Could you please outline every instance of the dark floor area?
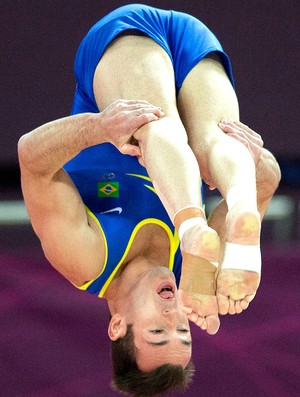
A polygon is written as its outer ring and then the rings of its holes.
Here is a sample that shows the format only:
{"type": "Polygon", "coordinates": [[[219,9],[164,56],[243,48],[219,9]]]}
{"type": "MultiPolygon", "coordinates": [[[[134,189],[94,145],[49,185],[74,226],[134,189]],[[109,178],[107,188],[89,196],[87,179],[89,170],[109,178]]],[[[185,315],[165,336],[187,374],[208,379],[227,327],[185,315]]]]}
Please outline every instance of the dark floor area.
{"type": "MultiPolygon", "coordinates": [[[[37,242],[32,240],[27,230],[28,241],[16,249],[2,248],[0,256],[0,297],[0,383],[1,397],[80,397],[117,396],[109,387],[111,371],[107,333],[108,312],[105,303],[99,299],[77,290],[52,269],[42,255],[37,242]]],[[[214,336],[209,336],[193,327],[193,357],[197,370],[193,385],[184,395],[189,396],[211,396],[230,397],[235,396],[254,397],[297,397],[300,391],[300,364],[299,360],[300,342],[300,295],[299,288],[300,266],[300,248],[296,243],[279,247],[269,246],[263,248],[263,274],[262,283],[256,298],[247,311],[237,316],[223,316],[220,332],[214,336]]]]}

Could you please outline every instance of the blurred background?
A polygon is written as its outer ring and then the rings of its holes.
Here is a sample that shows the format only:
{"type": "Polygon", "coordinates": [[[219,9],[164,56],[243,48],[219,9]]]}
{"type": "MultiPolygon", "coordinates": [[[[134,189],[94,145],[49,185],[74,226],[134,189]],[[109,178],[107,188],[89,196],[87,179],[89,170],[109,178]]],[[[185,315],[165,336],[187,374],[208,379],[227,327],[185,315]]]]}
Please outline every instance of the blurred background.
{"type": "MultiPolygon", "coordinates": [[[[100,18],[118,6],[134,2],[127,1],[71,0],[2,0],[0,17],[1,49],[1,81],[0,200],[0,397],[81,397],[118,396],[109,386],[111,371],[107,333],[108,311],[104,301],[77,290],[52,269],[43,256],[39,243],[32,230],[22,199],[16,145],[20,136],[46,122],[70,114],[75,84],[73,64],[78,45],[91,26],[100,18]]],[[[263,136],[265,147],[272,151],[278,160],[282,171],[282,181],[267,213],[262,232],[263,269],[262,283],[255,300],[246,312],[238,316],[222,316],[220,333],[212,337],[193,329],[193,357],[197,370],[193,386],[183,395],[188,396],[202,395],[222,397],[242,395],[246,397],[284,397],[300,395],[300,314],[299,276],[300,272],[300,150],[299,125],[300,62],[299,29],[300,3],[296,0],[166,0],[141,2],[160,8],[179,10],[193,15],[202,20],[216,35],[231,58],[240,105],[241,120],[263,136]]],[[[213,205],[214,196],[209,196],[208,206],[213,205]]]]}

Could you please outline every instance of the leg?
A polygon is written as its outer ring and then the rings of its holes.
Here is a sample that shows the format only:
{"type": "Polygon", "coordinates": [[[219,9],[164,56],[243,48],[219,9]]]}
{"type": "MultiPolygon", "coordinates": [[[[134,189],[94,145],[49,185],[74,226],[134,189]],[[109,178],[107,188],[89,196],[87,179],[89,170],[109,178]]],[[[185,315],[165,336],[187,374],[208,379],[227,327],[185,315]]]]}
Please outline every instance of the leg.
{"type": "MultiPolygon", "coordinates": [[[[252,246],[257,252],[260,235],[260,218],[257,210],[256,195],[255,165],[249,152],[245,147],[222,132],[217,124],[224,118],[232,120],[239,120],[239,114],[237,98],[222,66],[217,60],[205,58],[191,71],[185,80],[179,94],[178,105],[180,114],[188,133],[189,142],[198,161],[203,179],[212,186],[217,187],[227,202],[229,211],[226,217],[226,237],[225,248],[229,246],[240,253],[248,246],[252,246]],[[238,247],[243,249],[237,251],[238,247]],[[231,243],[236,245],[227,245],[231,243]]],[[[259,273],[228,268],[234,254],[227,255],[225,249],[224,269],[219,272],[217,283],[217,294],[220,314],[239,312],[248,306],[249,302],[253,298],[259,283],[259,273]]]]}
{"type": "MultiPolygon", "coordinates": [[[[173,219],[176,213],[181,212],[181,217],[177,218],[176,227],[180,227],[181,223],[192,216],[198,218],[197,226],[191,232],[193,236],[189,238],[198,241],[187,247],[190,254],[199,255],[198,243],[213,236],[213,241],[217,240],[216,233],[208,227],[201,210],[202,206],[200,190],[201,180],[197,161],[187,141],[187,135],[177,111],[173,68],[169,57],[161,47],[148,37],[134,36],[123,36],[115,40],[106,51],[97,68],[94,79],[94,91],[96,100],[100,108],[104,108],[110,103],[120,98],[127,99],[137,98],[147,100],[162,107],[166,114],[164,118],[146,125],[136,132],[135,136],[141,148],[143,159],[152,182],[171,219],[173,219]],[[180,211],[186,207],[194,209],[190,211],[180,211]]],[[[213,294],[206,299],[205,306],[202,311],[204,317],[208,316],[209,320],[204,320],[201,326],[209,332],[214,333],[218,327],[217,304],[214,290],[213,294]]],[[[218,246],[208,252],[214,261],[218,260],[218,246]]],[[[215,277],[212,273],[212,283],[215,277]]],[[[206,248],[202,254],[206,255],[206,248]]]]}
{"type": "Polygon", "coordinates": [[[187,143],[187,136],[178,114],[176,106],[175,90],[173,69],[168,56],[162,48],[148,37],[132,36],[122,36],[114,41],[105,53],[96,70],[94,81],[94,89],[96,100],[100,108],[104,108],[110,103],[117,99],[130,99],[134,98],[145,99],[152,103],[158,103],[166,113],[166,117],[156,122],[151,123],[140,129],[134,137],[138,140],[146,167],[157,191],[171,219],[178,210],[185,206],[201,205],[200,188],[200,175],[195,157],[187,143]],[[188,180],[189,177],[192,182],[184,193],[178,189],[182,181],[188,180]],[[164,179],[163,184],[160,179],[164,179]]]}

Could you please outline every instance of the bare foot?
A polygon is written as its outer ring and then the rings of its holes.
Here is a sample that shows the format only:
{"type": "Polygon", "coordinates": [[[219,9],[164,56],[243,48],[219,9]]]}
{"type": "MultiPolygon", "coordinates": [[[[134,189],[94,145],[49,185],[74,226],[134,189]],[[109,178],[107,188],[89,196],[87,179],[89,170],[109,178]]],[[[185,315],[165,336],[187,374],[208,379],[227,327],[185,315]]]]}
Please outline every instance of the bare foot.
{"type": "Polygon", "coordinates": [[[207,331],[210,334],[214,334],[218,331],[220,324],[218,313],[218,307],[216,295],[215,275],[217,268],[212,262],[217,262],[219,257],[219,250],[220,244],[218,235],[213,229],[209,228],[204,220],[199,217],[199,225],[196,225],[184,233],[181,243],[181,247],[183,259],[181,276],[179,288],[179,295],[189,320],[193,322],[202,329],[207,331]]]}
{"type": "Polygon", "coordinates": [[[249,304],[254,298],[260,282],[260,272],[256,270],[260,267],[260,253],[259,249],[260,231],[260,218],[258,212],[241,209],[237,204],[227,215],[226,219],[227,235],[226,239],[228,243],[232,243],[231,246],[234,251],[236,248],[236,254],[234,258],[231,251],[231,257],[226,256],[226,242],[224,258],[222,265],[227,268],[221,268],[217,278],[217,296],[219,311],[220,314],[238,314],[248,308],[249,304]],[[252,257],[249,255],[245,258],[248,252],[252,253],[251,248],[256,250],[257,254],[252,257]],[[249,263],[253,258],[253,262],[249,268],[245,269],[244,263],[249,263]],[[230,260],[236,263],[230,268],[230,260]],[[238,265],[239,261],[241,265],[239,270],[238,265]],[[245,253],[243,258],[243,252],[245,253]]]}

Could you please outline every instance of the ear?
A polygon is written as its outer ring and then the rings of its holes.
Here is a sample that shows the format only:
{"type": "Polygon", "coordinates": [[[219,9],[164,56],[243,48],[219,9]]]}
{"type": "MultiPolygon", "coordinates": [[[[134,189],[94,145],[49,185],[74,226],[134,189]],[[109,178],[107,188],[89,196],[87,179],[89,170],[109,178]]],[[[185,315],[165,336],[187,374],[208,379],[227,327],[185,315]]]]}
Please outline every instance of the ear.
{"type": "Polygon", "coordinates": [[[123,318],[119,313],[113,315],[110,321],[108,328],[108,332],[109,338],[113,341],[114,341],[126,335],[127,330],[127,326],[124,316],[123,318]]]}

